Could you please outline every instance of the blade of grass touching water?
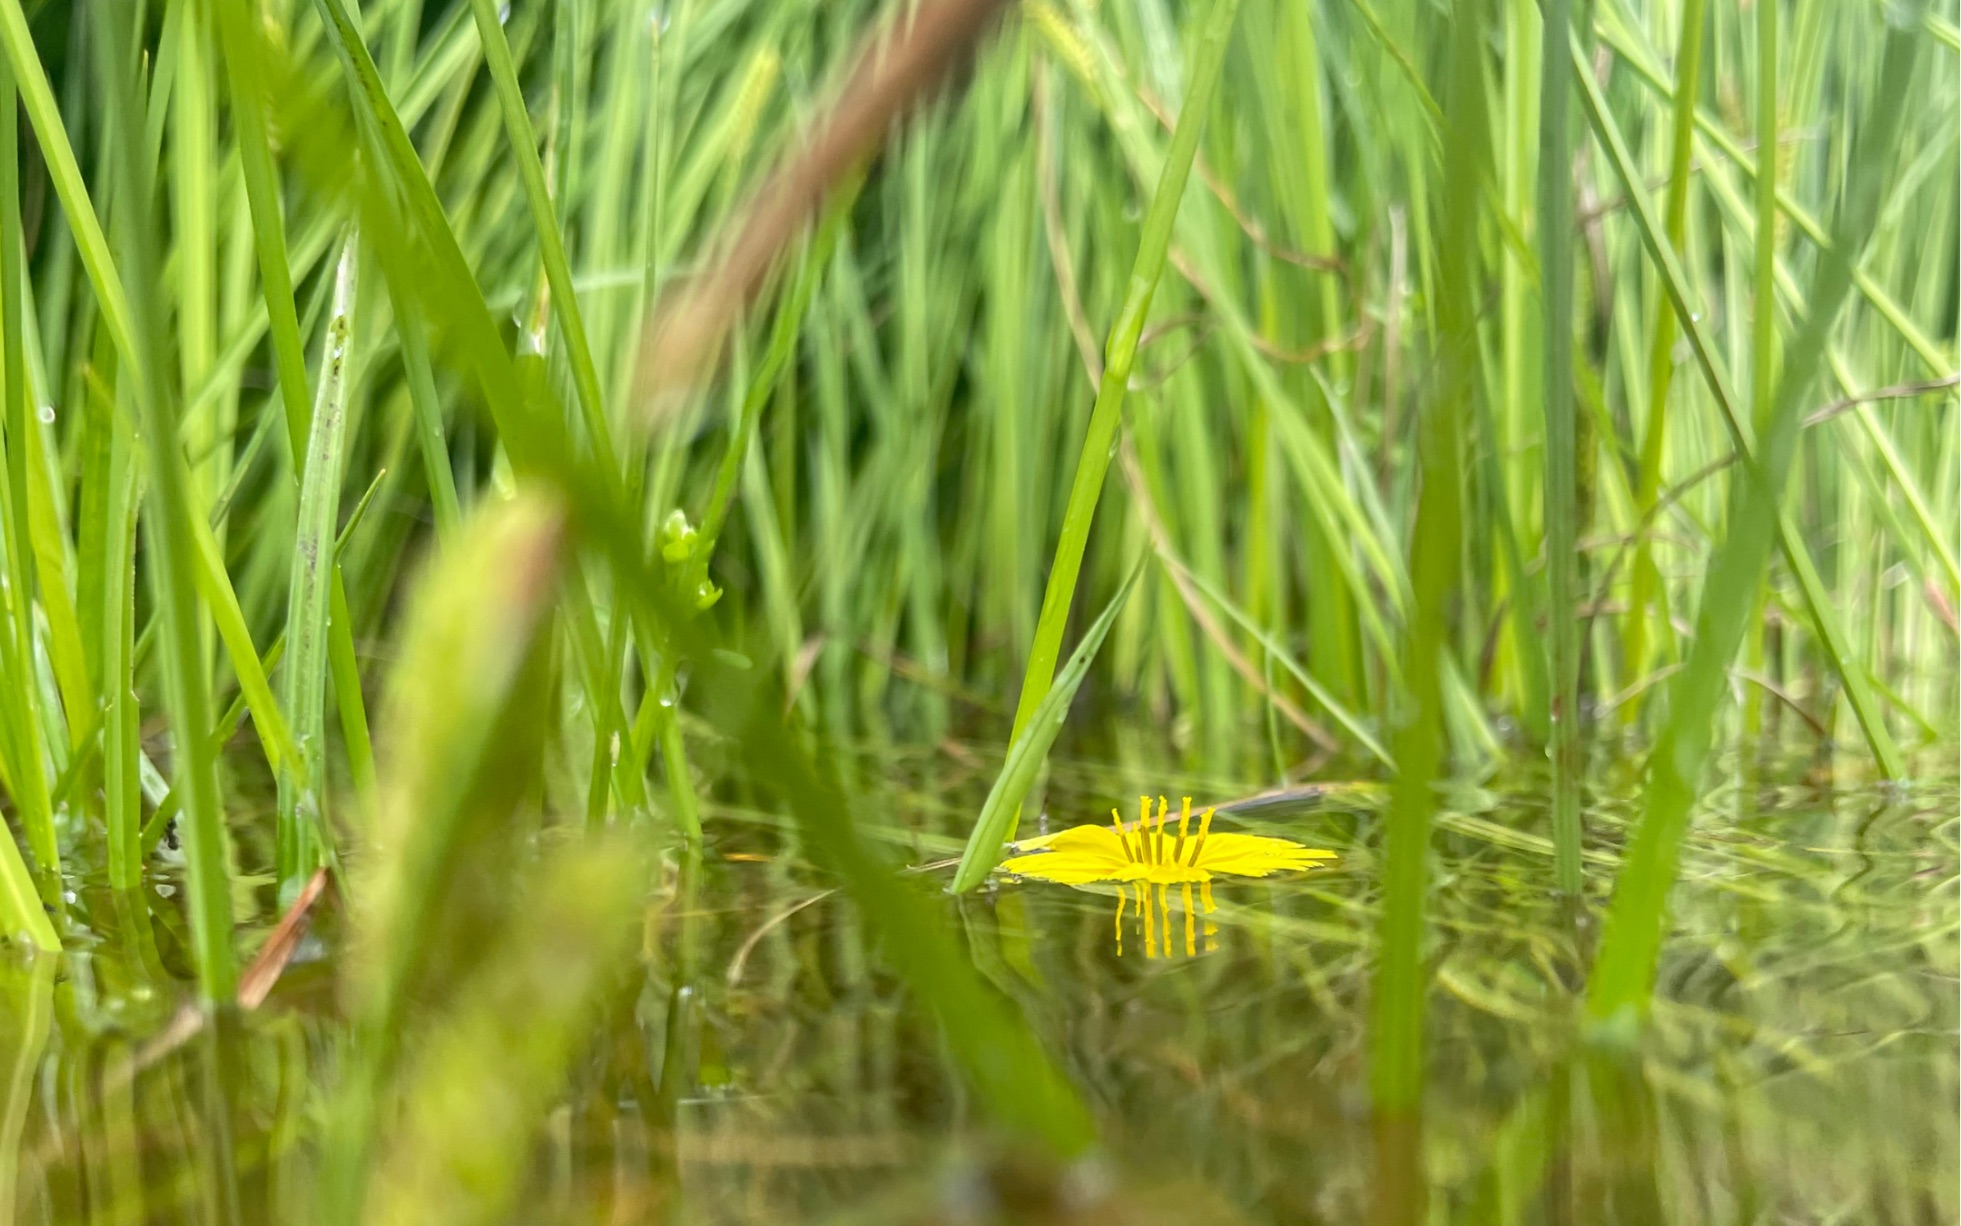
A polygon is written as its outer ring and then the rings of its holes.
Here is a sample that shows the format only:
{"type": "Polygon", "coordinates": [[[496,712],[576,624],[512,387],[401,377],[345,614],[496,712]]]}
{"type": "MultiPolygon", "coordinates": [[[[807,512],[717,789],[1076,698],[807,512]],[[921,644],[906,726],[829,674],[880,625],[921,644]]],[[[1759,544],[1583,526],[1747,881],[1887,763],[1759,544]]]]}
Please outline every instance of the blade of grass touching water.
{"type": "MultiPolygon", "coordinates": [[[[1911,28],[1888,29],[1884,55],[1863,130],[1851,153],[1847,193],[1833,240],[1817,270],[1802,328],[1793,340],[1758,453],[1745,457],[1731,502],[1729,529],[1710,564],[1697,614],[1696,633],[1686,662],[1670,686],[1668,722],[1649,760],[1645,809],[1620,874],[1589,987],[1587,1011],[1604,1036],[1630,1036],[1647,1010],[1663,936],[1668,897],[1713,735],[1714,716],[1780,520],[1779,504],[1795,451],[1803,404],[1832,328],[1852,284],[1852,260],[1870,232],[1887,182],[1884,172],[1895,146],[1917,62],[1920,38],[1911,28]]],[[[1591,110],[1605,111],[1582,72],[1591,110]]]]}
{"type": "MultiPolygon", "coordinates": [[[[1445,764],[1444,675],[1451,604],[1461,584],[1461,430],[1478,387],[1477,292],[1480,188],[1492,178],[1479,48],[1481,0],[1456,0],[1451,13],[1446,114],[1452,118],[1446,137],[1441,245],[1437,338],[1443,368],[1419,425],[1419,487],[1411,550],[1412,608],[1404,651],[1405,707],[1391,748],[1398,767],[1384,824],[1381,905],[1377,926],[1378,960],[1372,988],[1369,1077],[1376,1147],[1372,1221],[1382,1226],[1412,1226],[1426,1220],[1427,1189],[1422,1164],[1423,1031],[1428,983],[1422,956],[1434,783],[1445,764]]],[[[1542,168],[1542,173],[1563,173],[1563,161],[1542,168]]]]}
{"type": "MultiPolygon", "coordinates": [[[[1145,215],[1139,247],[1106,348],[1103,373],[1077,464],[1023,679],[1009,745],[1019,742],[1049,691],[1079,577],[1090,528],[1115,446],[1122,408],[1141,335],[1163,266],[1199,137],[1221,70],[1239,0],[1211,0],[1192,58],[1193,71],[1155,192],[1145,215]]],[[[1019,813],[1010,812],[999,838],[1011,840],[1019,813]]],[[[979,868],[963,888],[969,888],[987,870],[979,868]]]]}
{"type": "Polygon", "coordinates": [[[1029,720],[1025,735],[1013,742],[967,841],[951,887],[954,893],[966,893],[985,879],[999,859],[1003,846],[1012,839],[1017,812],[1062,726],[1073,699],[1110,628],[1145,569],[1149,554],[1134,565],[1128,578],[1084,636],[1029,720]]]}
{"type": "Polygon", "coordinates": [[[1539,148],[1538,233],[1541,255],[1545,433],[1544,500],[1549,670],[1552,691],[1549,709],[1553,773],[1552,826],[1555,849],[1555,884],[1562,893],[1577,894],[1582,885],[1580,796],[1584,759],[1579,737],[1578,534],[1577,443],[1573,361],[1573,144],[1569,128],[1572,62],[1566,47],[1571,21],[1571,0],[1545,0],[1542,42],[1539,148]]]}
{"type": "Polygon", "coordinates": [[[278,781],[277,869],[282,905],[287,904],[333,848],[328,813],[325,709],[335,530],[342,477],[351,314],[353,310],[357,239],[349,236],[339,257],[319,369],[318,391],[311,415],[309,439],[302,460],[298,521],[289,586],[283,705],[293,721],[295,755],[283,764],[278,781]]]}
{"type": "MultiPolygon", "coordinates": [[[[206,1002],[229,1001],[235,994],[236,958],[232,940],[229,858],[214,755],[203,733],[211,724],[209,689],[200,646],[198,598],[198,530],[210,531],[193,505],[190,478],[178,445],[178,409],[161,369],[163,323],[155,300],[160,288],[154,267],[153,168],[140,144],[141,110],[134,91],[136,15],[135,10],[101,23],[95,43],[97,78],[106,99],[105,134],[112,149],[119,187],[116,221],[123,264],[130,278],[131,345],[126,356],[146,438],[153,511],[145,517],[149,555],[154,559],[162,628],[160,652],[168,708],[175,734],[172,768],[182,797],[189,911],[200,993],[206,1002]]],[[[12,0],[0,0],[0,34],[19,13],[12,0]]]]}

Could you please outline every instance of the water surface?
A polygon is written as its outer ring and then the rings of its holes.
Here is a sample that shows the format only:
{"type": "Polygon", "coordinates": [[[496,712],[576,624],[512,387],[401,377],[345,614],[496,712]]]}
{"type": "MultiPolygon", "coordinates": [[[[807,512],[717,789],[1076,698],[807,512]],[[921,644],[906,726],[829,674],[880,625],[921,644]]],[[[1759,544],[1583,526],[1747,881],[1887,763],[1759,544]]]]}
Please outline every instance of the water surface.
{"type": "MultiPolygon", "coordinates": [[[[1097,1114],[1104,1142],[1094,1163],[1065,1170],[995,1143],[952,1069],[933,1023],[884,968],[877,942],[773,809],[731,802],[709,807],[710,840],[698,862],[672,857],[647,906],[642,957],[606,1000],[522,1174],[522,1221],[702,1222],[1030,1220],[1105,1195],[1101,1221],[1355,1222],[1368,1211],[1371,1143],[1365,1071],[1378,818],[1371,790],[1339,788],[1321,799],[1263,807],[1231,825],[1340,851],[1333,867],[1285,879],[1214,883],[1211,912],[1174,889],[1147,909],[1113,891],[1014,881],[938,907],[978,972],[1014,1001],[1097,1114]]],[[[1789,773],[1744,804],[1735,787],[1711,792],[1688,846],[1651,1029],[1637,1051],[1614,1057],[1577,1042],[1571,1001],[1636,797],[1609,793],[1589,805],[1591,906],[1579,912],[1553,899],[1543,795],[1533,779],[1449,790],[1434,841],[1425,1163],[1440,1217],[1467,1222],[1952,1222],[1957,1215],[1956,796],[1951,782],[1879,791],[1789,773]]],[[[262,1009],[198,1027],[180,1009],[191,984],[181,911],[167,880],[138,897],[75,882],[73,949],[60,960],[4,961],[0,1018],[0,1189],[18,1222],[306,1221],[317,1197],[319,1120],[347,1040],[333,979],[341,922],[330,904],[262,1009]]],[[[880,758],[865,771],[854,816],[926,890],[941,885],[990,771],[970,753],[923,752],[880,758]]],[[[1056,768],[1046,803],[1055,820],[1096,820],[1146,787],[1221,802],[1258,786],[1162,779],[1074,762],[1056,768]]],[[[265,887],[240,900],[271,920],[265,887]]]]}

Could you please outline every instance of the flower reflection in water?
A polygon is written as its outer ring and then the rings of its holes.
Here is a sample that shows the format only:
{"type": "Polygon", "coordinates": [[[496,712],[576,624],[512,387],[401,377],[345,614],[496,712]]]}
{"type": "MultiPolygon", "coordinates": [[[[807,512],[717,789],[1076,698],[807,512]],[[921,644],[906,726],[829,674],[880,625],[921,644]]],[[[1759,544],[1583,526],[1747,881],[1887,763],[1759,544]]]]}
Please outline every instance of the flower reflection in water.
{"type": "MultiPolygon", "coordinates": [[[[1279,872],[1311,869],[1335,858],[1335,852],[1307,847],[1283,838],[1211,831],[1215,808],[1206,808],[1193,837],[1191,798],[1184,797],[1175,835],[1168,830],[1169,800],[1159,797],[1154,821],[1149,797],[1140,797],[1139,820],[1127,827],[1114,809],[1111,826],[1085,825],[1016,843],[1000,871],[1016,876],[1080,886],[1100,882],[1116,882],[1119,894],[1116,928],[1118,956],[1122,954],[1124,916],[1131,902],[1130,885],[1136,885],[1136,914],[1148,958],[1175,956],[1169,897],[1171,887],[1178,886],[1184,917],[1184,955],[1199,954],[1199,918],[1216,910],[1209,885],[1214,876],[1264,877],[1279,872]],[[1193,885],[1199,886],[1196,906],[1193,885]]],[[[1203,925],[1206,953],[1216,948],[1216,925],[1207,920],[1203,925]]]]}

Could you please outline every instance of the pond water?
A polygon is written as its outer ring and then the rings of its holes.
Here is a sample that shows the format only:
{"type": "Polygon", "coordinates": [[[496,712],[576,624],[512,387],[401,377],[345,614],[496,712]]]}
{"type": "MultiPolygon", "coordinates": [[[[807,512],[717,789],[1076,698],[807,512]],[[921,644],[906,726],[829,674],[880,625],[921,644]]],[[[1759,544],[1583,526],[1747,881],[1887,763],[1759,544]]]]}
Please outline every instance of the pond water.
{"type": "MultiPolygon", "coordinates": [[[[1357,1222],[1368,1216],[1372,1146],[1365,1077],[1379,794],[1364,786],[1242,812],[1230,825],[1338,851],[1331,867],[1282,879],[1214,883],[1211,911],[1175,889],[1141,909],[1135,894],[1014,881],[938,907],[976,970],[1016,1004],[1098,1117],[1097,1158],[1064,1170],[989,1140],[930,1020],[895,980],[837,883],[808,864],[785,820],[760,806],[713,804],[699,862],[673,863],[647,907],[643,960],[610,994],[520,1173],[518,1222],[1069,1221],[1068,1206],[1096,1201],[1090,1221],[1357,1222]]],[[[1638,1054],[1589,1057],[1575,1039],[1570,997],[1636,801],[1628,790],[1589,803],[1590,909],[1579,915],[1553,901],[1543,791],[1531,777],[1448,790],[1434,837],[1424,1161],[1433,1221],[1951,1223],[1957,1216],[1956,791],[1951,781],[1896,790],[1838,785],[1791,769],[1780,786],[1712,791],[1687,851],[1651,1029],[1638,1054]]],[[[322,1109],[348,1041],[333,988],[338,909],[328,904],[262,1008],[201,1025],[181,1009],[189,983],[182,914],[167,881],[136,898],[77,881],[72,915],[85,935],[62,960],[6,957],[0,978],[0,1218],[24,1222],[306,1222],[316,1201],[322,1109]]],[[[943,886],[992,764],[926,751],[880,759],[853,812],[922,887],[943,886]]],[[[1087,821],[1140,792],[1188,790],[1213,803],[1254,789],[1074,764],[1055,768],[1047,811],[1087,821]]],[[[270,920],[268,889],[240,898],[270,920]]]]}

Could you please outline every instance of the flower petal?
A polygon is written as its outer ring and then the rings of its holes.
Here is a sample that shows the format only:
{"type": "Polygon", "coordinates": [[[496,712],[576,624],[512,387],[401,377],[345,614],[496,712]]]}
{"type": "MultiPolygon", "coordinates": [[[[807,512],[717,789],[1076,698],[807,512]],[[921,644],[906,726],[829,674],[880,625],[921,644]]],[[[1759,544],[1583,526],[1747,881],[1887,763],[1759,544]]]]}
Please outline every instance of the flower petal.
{"type": "Polygon", "coordinates": [[[1212,873],[1259,877],[1278,872],[1309,869],[1336,858],[1336,854],[1326,850],[1309,848],[1282,838],[1232,833],[1214,833],[1209,835],[1201,849],[1196,867],[1212,873]]]}
{"type": "Polygon", "coordinates": [[[1124,879],[1133,864],[1113,830],[1100,826],[1082,825],[1048,836],[1018,844],[1016,850],[1033,853],[1014,856],[1000,865],[1001,871],[1021,876],[1067,884],[1124,879]]]}

